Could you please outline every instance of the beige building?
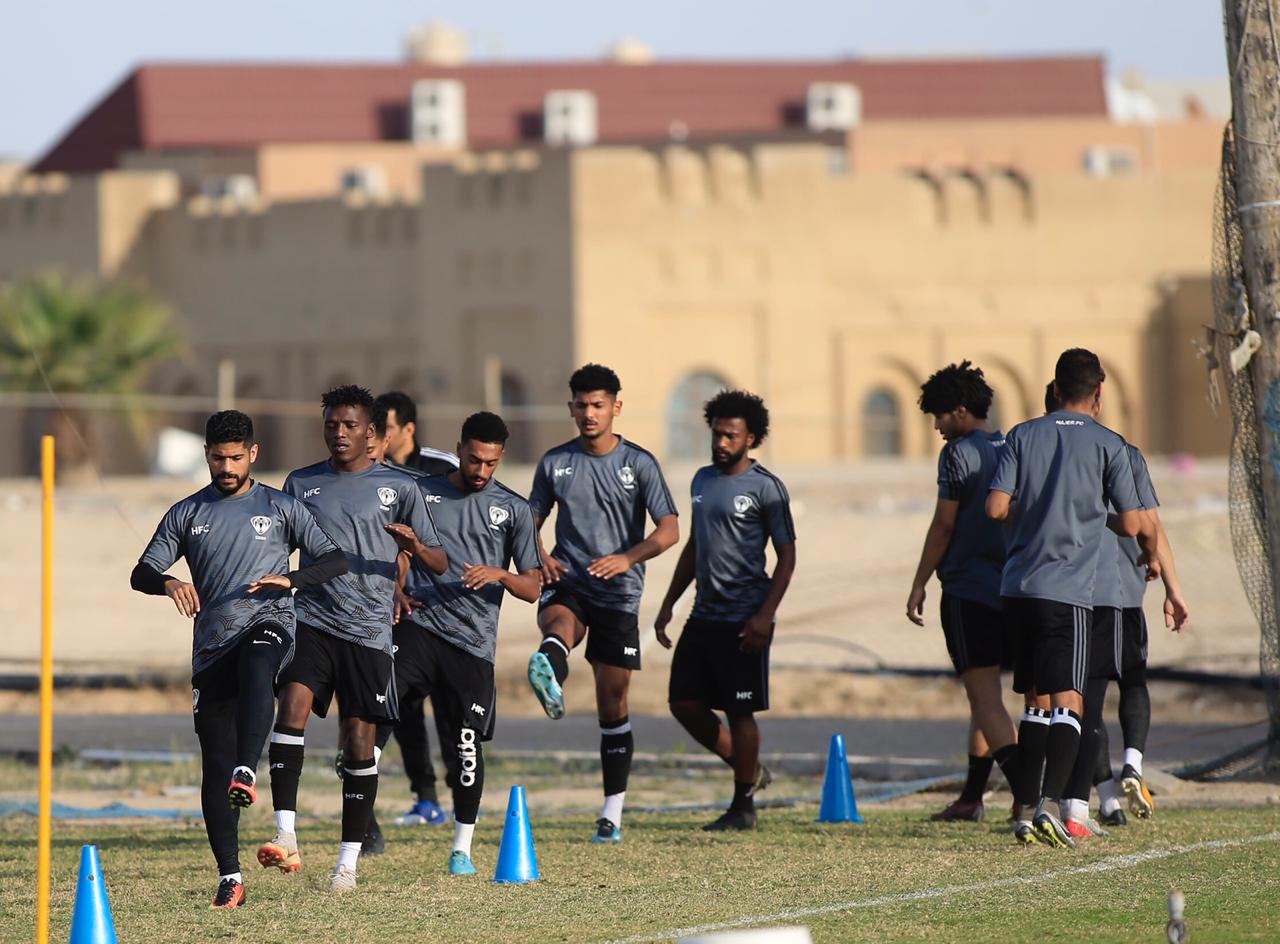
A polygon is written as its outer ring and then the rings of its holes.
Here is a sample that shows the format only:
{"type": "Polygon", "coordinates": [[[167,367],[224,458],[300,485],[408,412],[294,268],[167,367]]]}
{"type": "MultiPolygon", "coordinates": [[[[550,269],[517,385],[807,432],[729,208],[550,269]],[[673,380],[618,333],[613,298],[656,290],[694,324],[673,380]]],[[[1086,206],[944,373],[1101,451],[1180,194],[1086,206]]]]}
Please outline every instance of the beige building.
{"type": "MultiPolygon", "coordinates": [[[[1190,345],[1207,320],[1210,219],[1220,129],[1206,120],[1130,126],[1088,116],[868,122],[838,138],[702,141],[425,152],[397,143],[264,145],[221,156],[218,171],[254,178],[252,191],[213,197],[193,192],[209,154],[127,153],[114,171],[21,176],[0,195],[0,281],[50,266],[141,279],[175,307],[190,353],[157,372],[156,393],[212,395],[218,362],[235,361],[239,397],[311,402],[337,381],[408,390],[429,404],[425,439],[449,446],[462,414],[496,400],[518,423],[513,451],[526,459],[572,433],[563,415],[567,374],[588,359],[610,364],[624,379],[624,432],[667,459],[703,456],[700,403],[722,385],[746,386],[766,396],[776,421],[767,456],[793,463],[932,454],[938,442],[915,403],[921,381],[943,363],[969,357],[985,369],[997,390],[998,423],[1006,426],[1036,413],[1058,351],[1077,344],[1096,349],[1107,365],[1106,421],[1154,454],[1224,452],[1230,425],[1207,411],[1203,368],[1190,345]],[[385,186],[338,189],[336,177],[349,167],[379,166],[385,186]]],[[[262,422],[274,465],[312,460],[320,446],[317,424],[282,416],[262,422]]],[[[109,459],[112,470],[139,469],[145,452],[123,448],[109,459]]]]}

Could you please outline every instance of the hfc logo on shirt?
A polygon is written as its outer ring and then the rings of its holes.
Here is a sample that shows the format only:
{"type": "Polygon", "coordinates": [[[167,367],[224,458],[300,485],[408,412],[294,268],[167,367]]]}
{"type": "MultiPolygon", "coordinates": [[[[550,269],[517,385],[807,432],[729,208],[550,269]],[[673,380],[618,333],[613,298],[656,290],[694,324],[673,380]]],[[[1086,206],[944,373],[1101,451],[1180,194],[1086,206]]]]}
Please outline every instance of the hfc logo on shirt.
{"type": "Polygon", "coordinates": [[[250,524],[256,535],[255,540],[266,540],[266,536],[272,525],[272,519],[267,516],[258,515],[254,516],[250,519],[250,524]]]}
{"type": "Polygon", "coordinates": [[[622,484],[623,488],[629,490],[633,489],[635,481],[635,475],[633,469],[629,466],[624,466],[618,469],[618,476],[622,484]]]}
{"type": "Polygon", "coordinates": [[[573,467],[571,466],[560,468],[553,469],[553,478],[560,478],[560,477],[572,475],[573,471],[573,467]]]}
{"type": "Polygon", "coordinates": [[[377,490],[378,499],[381,504],[383,510],[390,510],[391,506],[395,503],[398,497],[398,493],[394,488],[386,487],[382,487],[377,490]]]}
{"type": "Polygon", "coordinates": [[[206,524],[199,524],[191,526],[191,536],[196,537],[209,533],[211,526],[206,524]]]}

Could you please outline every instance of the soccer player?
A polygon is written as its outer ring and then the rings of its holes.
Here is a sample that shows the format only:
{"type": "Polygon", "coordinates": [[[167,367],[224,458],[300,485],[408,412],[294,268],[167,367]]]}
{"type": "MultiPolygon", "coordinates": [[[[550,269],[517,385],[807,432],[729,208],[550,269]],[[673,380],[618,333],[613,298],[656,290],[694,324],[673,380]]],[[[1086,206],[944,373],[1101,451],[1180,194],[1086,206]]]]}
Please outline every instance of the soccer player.
{"type": "Polygon", "coordinates": [[[356,865],[379,783],[374,752],[376,723],[396,718],[397,699],[393,672],[392,627],[399,552],[405,551],[432,571],[442,574],[448,563],[421,494],[412,478],[369,458],[369,439],[374,436],[372,395],[365,388],[349,385],[335,388],[323,395],[324,438],[331,458],[289,474],[283,490],[303,501],[348,557],[350,573],[330,583],[301,591],[297,597],[297,655],[282,676],[278,712],[269,750],[277,835],[258,850],[259,863],[291,873],[302,868],[295,831],[297,789],[303,762],[305,726],[311,711],[324,718],[335,694],[338,702],[341,747],[344,755],[342,837],[339,858],[330,880],[331,891],[345,891],[356,886],[356,865]]]}
{"type": "Polygon", "coordinates": [[[767,772],[759,763],[760,736],[754,713],[767,710],[769,653],[778,609],[795,569],[795,532],[785,485],[749,455],[768,435],[769,415],[762,399],[743,390],[721,391],[705,405],[704,415],[711,432],[711,465],[699,469],[692,482],[693,525],[654,624],[658,640],[668,650],[673,645],[667,631],[675,603],[691,583],[696,581],[695,602],[672,659],[668,702],[673,715],[698,742],[729,764],[734,774],[734,796],[728,811],[703,828],[708,831],[751,830],[758,824],[753,795],[768,782],[767,772]],[[777,560],[771,577],[766,570],[766,545],[772,540],[777,560]],[[725,711],[727,730],[714,712],[725,711]]]}
{"type": "Polygon", "coordinates": [[[398,466],[404,466],[428,475],[447,474],[458,467],[458,460],[455,455],[427,446],[420,446],[416,440],[417,424],[417,410],[415,402],[404,392],[392,391],[378,396],[376,400],[387,412],[387,460],[398,466]]]}
{"type": "Polygon", "coordinates": [[[907,602],[906,616],[923,627],[927,583],[936,571],[943,588],[939,608],[947,649],[970,703],[969,770],[960,797],[931,818],[936,820],[983,820],[983,795],[993,763],[998,763],[1010,784],[1015,784],[1016,731],[1002,700],[1001,669],[1012,667],[1012,648],[1001,611],[1000,584],[1005,557],[1004,538],[1000,525],[985,516],[984,503],[1005,438],[989,428],[986,418],[994,395],[981,370],[966,360],[939,370],[923,384],[919,404],[922,412],[934,416],[934,426],[946,443],[938,458],[938,499],[907,602]]]}
{"type": "Polygon", "coordinates": [[[621,843],[621,818],[634,744],[627,703],[631,672],[641,668],[638,610],[644,582],[644,563],[678,542],[677,511],[655,457],[612,431],[614,421],[622,409],[619,378],[610,368],[589,363],[571,375],[569,410],[580,436],[547,452],[537,466],[529,502],[538,530],[555,507],[555,549],[548,555],[539,538],[543,586],[538,621],[543,640],[527,665],[530,684],[548,716],[556,720],[564,715],[563,686],[569,672],[568,653],[586,638],[586,657],[594,673],[605,801],[592,842],[621,843]],[[657,527],[644,536],[646,511],[657,527]]]}
{"type": "Polygon", "coordinates": [[[256,802],[256,770],[271,727],[277,673],[293,654],[295,631],[293,589],[305,589],[347,573],[347,559],[302,503],[249,477],[258,455],[251,418],[239,411],[223,411],[207,419],[205,452],[212,484],[172,506],[164,516],[130,577],[133,590],[170,597],[181,615],[193,620],[192,711],[202,757],[201,802],[207,834],[220,873],[213,908],[236,908],[246,901],[237,848],[239,810],[256,802]],[[184,557],[191,573],[191,583],[163,572],[184,557]],[[300,547],[311,563],[287,574],[290,553],[300,547]]]}
{"type": "Polygon", "coordinates": [[[407,607],[395,629],[397,682],[403,699],[411,702],[429,694],[437,711],[451,719],[450,740],[457,748],[458,769],[452,773],[455,834],[448,865],[450,875],[474,875],[471,844],[484,784],[483,742],[492,738],[496,706],[494,667],[499,612],[505,593],[533,604],[540,594],[540,561],[533,518],[527,502],[493,477],[503,457],[508,430],[500,416],[481,411],[465,419],[457,449],[461,467],[446,475],[421,478],[417,484],[432,511],[449,558],[449,570],[438,576],[416,562],[409,575],[407,607]]]}
{"type": "Polygon", "coordinates": [[[1146,556],[1154,556],[1154,537],[1142,516],[1124,439],[1092,418],[1106,377],[1097,356],[1079,347],[1063,352],[1055,367],[1054,388],[1061,409],[1011,428],[986,500],[986,513],[996,521],[1008,521],[1008,555],[1002,577],[1003,609],[1017,638],[1014,690],[1031,697],[1048,695],[1052,714],[1044,739],[1044,772],[1021,736],[1015,835],[1020,841],[1074,847],[1075,841],[1049,805],[1067,796],[1067,782],[1078,754],[1088,662],[1094,588],[1102,529],[1110,525],[1120,534],[1138,536],[1146,556]],[[1030,797],[1040,796],[1030,820],[1030,797]],[[1116,511],[1108,521],[1108,504],[1116,511]]]}

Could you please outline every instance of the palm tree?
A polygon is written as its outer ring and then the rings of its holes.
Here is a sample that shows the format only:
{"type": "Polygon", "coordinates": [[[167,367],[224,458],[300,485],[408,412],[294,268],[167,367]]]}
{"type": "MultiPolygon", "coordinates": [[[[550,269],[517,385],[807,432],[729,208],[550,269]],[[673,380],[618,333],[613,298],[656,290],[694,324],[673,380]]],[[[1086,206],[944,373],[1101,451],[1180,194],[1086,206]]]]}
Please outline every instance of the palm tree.
{"type": "MultiPolygon", "coordinates": [[[[72,279],[56,273],[44,273],[10,285],[0,285],[0,390],[65,394],[127,394],[135,393],[157,361],[176,352],[178,343],[168,307],[139,285],[91,278],[72,279]]],[[[69,409],[54,414],[53,427],[57,437],[59,459],[71,469],[90,461],[90,429],[81,410],[69,409]]],[[[136,431],[141,428],[140,414],[129,410],[129,418],[136,431]]]]}

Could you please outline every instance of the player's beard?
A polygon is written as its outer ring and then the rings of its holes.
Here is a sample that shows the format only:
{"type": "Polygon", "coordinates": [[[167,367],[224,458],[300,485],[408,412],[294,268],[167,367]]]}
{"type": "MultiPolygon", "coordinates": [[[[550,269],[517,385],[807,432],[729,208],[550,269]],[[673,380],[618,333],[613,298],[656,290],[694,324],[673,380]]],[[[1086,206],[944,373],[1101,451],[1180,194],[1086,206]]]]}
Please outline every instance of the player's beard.
{"type": "Polygon", "coordinates": [[[225,479],[221,476],[214,477],[212,481],[213,486],[223,495],[228,495],[233,494],[239,490],[248,478],[248,474],[240,475],[233,473],[223,473],[231,477],[225,479]]]}
{"type": "Polygon", "coordinates": [[[736,453],[729,454],[721,453],[716,450],[712,450],[712,462],[717,468],[722,470],[732,467],[738,463],[746,456],[748,449],[745,447],[736,453]]]}

